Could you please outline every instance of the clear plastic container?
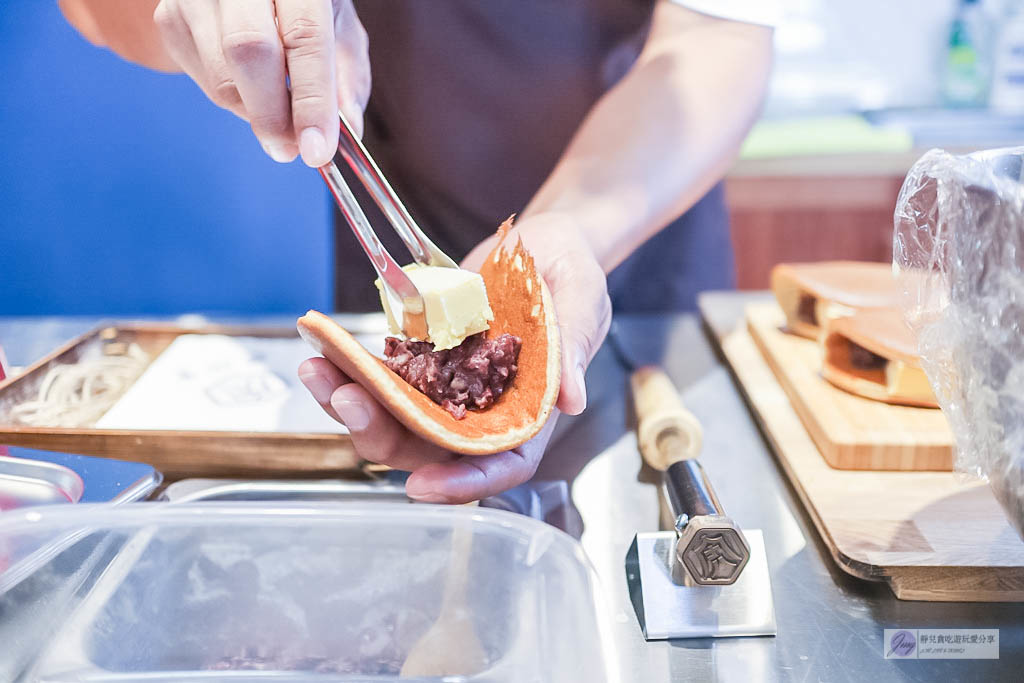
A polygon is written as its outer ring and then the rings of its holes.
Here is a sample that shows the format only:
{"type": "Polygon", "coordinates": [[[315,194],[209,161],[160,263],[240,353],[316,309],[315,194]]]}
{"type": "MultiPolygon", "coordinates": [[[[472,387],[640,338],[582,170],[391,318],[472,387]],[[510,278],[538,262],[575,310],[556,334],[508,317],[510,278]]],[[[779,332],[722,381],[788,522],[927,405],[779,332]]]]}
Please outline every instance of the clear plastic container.
{"type": "Polygon", "coordinates": [[[469,669],[450,671],[449,677],[411,675],[411,680],[597,682],[612,679],[603,608],[598,597],[595,575],[578,542],[553,527],[519,515],[491,510],[386,503],[232,504],[136,504],[119,508],[89,505],[31,509],[0,515],[0,569],[35,563],[17,582],[0,580],[0,680],[33,681],[322,681],[374,681],[398,679],[407,655],[433,626],[445,608],[466,617],[464,628],[451,628],[450,648],[438,648],[455,661],[476,642],[483,657],[469,669]],[[450,582],[468,548],[467,580],[450,582]]]}

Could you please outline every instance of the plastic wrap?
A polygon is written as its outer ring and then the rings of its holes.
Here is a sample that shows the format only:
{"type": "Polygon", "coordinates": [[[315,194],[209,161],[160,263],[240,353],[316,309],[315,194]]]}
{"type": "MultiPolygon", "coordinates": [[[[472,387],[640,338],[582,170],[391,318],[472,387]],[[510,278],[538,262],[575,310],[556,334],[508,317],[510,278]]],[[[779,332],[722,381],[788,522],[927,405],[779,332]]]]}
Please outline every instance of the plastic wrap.
{"type": "Polygon", "coordinates": [[[900,192],[895,213],[894,270],[904,292],[904,313],[916,333],[923,366],[956,438],[956,470],[986,478],[1019,534],[1024,538],[1024,182],[1024,147],[957,156],[936,149],[929,152],[913,166],[900,192]]]}

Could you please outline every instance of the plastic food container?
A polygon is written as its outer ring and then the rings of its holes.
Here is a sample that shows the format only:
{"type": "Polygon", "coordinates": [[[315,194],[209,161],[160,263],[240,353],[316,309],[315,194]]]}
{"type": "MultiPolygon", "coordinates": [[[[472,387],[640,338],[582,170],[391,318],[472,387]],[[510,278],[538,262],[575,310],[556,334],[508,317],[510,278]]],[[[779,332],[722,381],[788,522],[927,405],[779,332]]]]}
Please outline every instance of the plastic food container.
{"type": "Polygon", "coordinates": [[[596,589],[596,577],[579,544],[568,535],[535,520],[500,511],[391,503],[207,504],[41,507],[0,515],[0,551],[10,562],[54,548],[47,563],[16,583],[0,581],[0,681],[377,681],[398,679],[407,655],[451,606],[467,619],[440,640],[455,659],[475,641],[482,655],[477,664],[445,676],[412,674],[411,680],[599,682],[612,679],[604,611],[596,589]],[[451,582],[462,564],[466,580],[451,582]]]}

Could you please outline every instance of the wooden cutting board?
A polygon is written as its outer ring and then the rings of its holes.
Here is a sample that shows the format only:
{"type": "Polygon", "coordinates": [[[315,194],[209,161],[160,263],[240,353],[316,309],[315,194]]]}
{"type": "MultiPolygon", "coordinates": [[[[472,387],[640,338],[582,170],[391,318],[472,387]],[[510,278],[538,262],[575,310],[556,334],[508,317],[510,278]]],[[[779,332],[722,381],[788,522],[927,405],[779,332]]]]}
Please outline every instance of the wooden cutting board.
{"type": "Polygon", "coordinates": [[[837,564],[845,571],[860,578],[885,581],[899,599],[935,601],[1024,602],[1024,544],[1010,525],[985,483],[960,481],[952,472],[855,471],[834,469],[826,463],[745,324],[719,338],[721,349],[772,448],[837,564]]]}
{"type": "Polygon", "coordinates": [[[784,314],[774,301],[749,305],[747,309],[747,323],[751,337],[761,351],[821,454],[832,467],[843,469],[872,470],[952,470],[953,436],[941,411],[934,409],[891,405],[857,396],[832,385],[821,377],[821,350],[818,342],[783,332],[784,314]]]}

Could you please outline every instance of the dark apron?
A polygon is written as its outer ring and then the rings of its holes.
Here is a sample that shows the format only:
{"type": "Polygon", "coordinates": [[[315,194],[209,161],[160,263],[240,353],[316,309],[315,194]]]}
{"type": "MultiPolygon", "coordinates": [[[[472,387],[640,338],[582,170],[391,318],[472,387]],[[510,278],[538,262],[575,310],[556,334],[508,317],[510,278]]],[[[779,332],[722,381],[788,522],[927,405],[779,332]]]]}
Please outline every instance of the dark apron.
{"type": "MultiPolygon", "coordinates": [[[[373,90],[366,116],[365,142],[415,219],[448,254],[459,261],[505,218],[523,209],[549,174],[590,108],[634,63],[648,32],[654,0],[356,0],[357,11],[369,35],[373,90]]],[[[732,287],[734,270],[721,187],[717,187],[688,212],[641,247],[608,277],[612,299],[617,311],[691,310],[698,290],[732,287]]],[[[372,269],[341,216],[337,214],[335,307],[339,310],[374,310],[379,308],[372,269]]],[[[408,262],[408,254],[363,192],[356,193],[386,245],[399,262],[408,262]]]]}

